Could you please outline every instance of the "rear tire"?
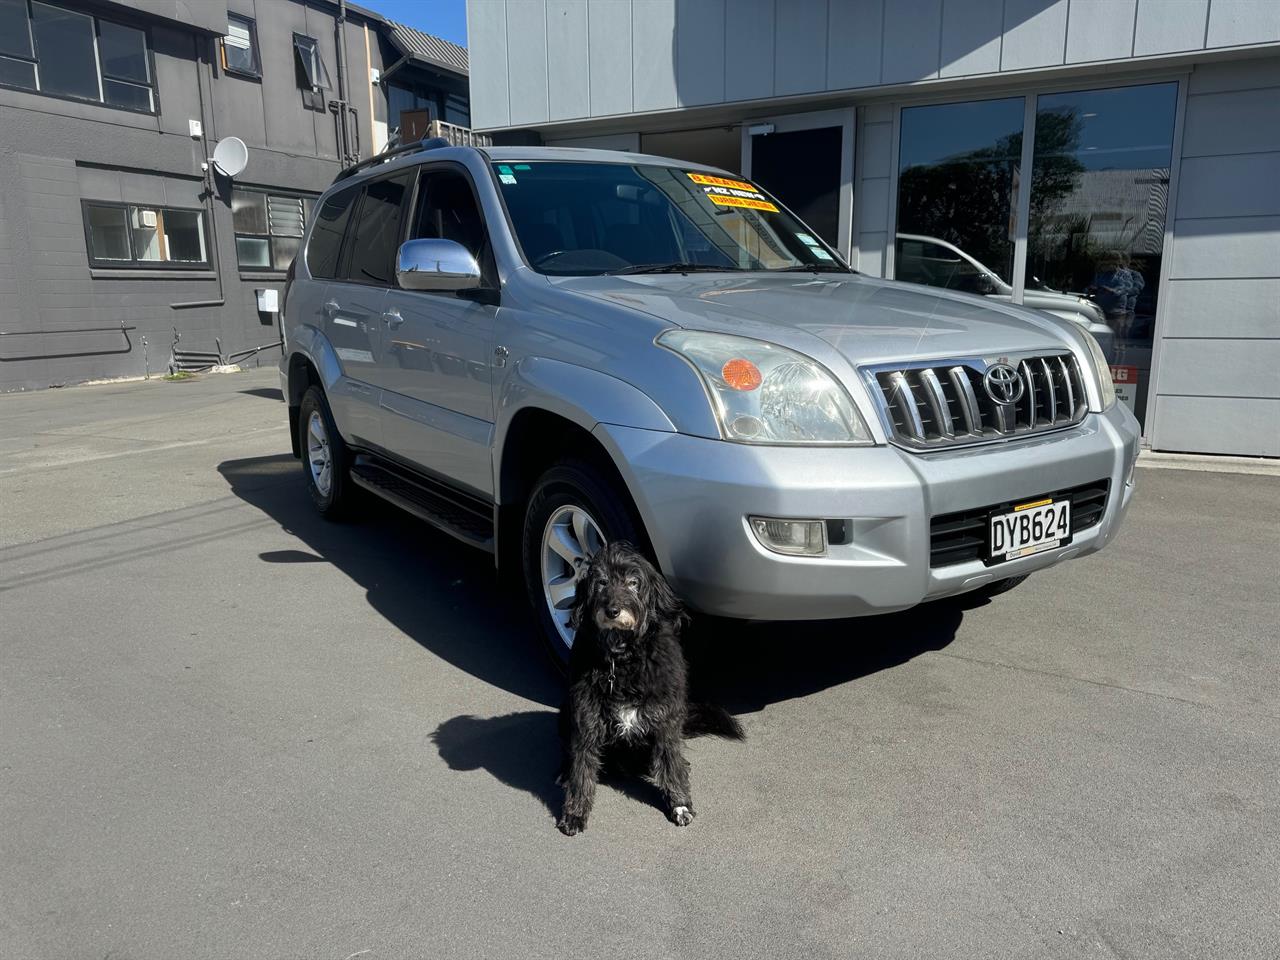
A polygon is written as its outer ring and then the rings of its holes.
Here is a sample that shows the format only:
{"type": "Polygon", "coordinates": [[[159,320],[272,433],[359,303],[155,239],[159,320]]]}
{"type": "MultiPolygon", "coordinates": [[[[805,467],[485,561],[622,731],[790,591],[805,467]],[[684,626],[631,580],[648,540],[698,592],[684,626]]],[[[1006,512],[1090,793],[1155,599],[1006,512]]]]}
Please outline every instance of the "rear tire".
{"type": "Polygon", "coordinates": [[[304,473],[309,494],[318,512],[327,519],[338,519],[347,513],[355,496],[355,490],[349,476],[350,454],[336,427],[324,394],[320,387],[312,385],[305,393],[300,406],[298,424],[298,436],[304,473]]]}
{"type": "Polygon", "coordinates": [[[600,468],[581,460],[566,460],[552,467],[537,480],[527,501],[522,536],[522,565],[525,588],[540,636],[553,661],[563,669],[568,664],[573,632],[566,622],[578,575],[596,550],[606,543],[624,539],[643,551],[644,541],[627,493],[600,468]]]}

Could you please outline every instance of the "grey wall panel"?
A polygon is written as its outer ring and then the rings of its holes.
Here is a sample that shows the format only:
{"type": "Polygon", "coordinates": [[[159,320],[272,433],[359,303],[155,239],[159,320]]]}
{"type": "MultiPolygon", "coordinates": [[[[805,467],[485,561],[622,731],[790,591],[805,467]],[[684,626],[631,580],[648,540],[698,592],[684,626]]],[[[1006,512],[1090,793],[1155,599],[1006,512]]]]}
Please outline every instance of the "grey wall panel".
{"type": "Polygon", "coordinates": [[[640,138],[638,133],[626,133],[620,134],[557,139],[546,139],[546,144],[550,146],[577,147],[588,149],[595,149],[638,152],[640,148],[640,138]]]}
{"type": "Polygon", "coordinates": [[[1200,64],[1195,65],[1189,83],[1189,94],[1199,94],[1252,89],[1280,86],[1280,57],[1261,58],[1200,64]]]}
{"type": "Polygon", "coordinates": [[[1128,58],[1131,54],[1133,43],[1136,0],[1071,0],[1067,28],[1066,62],[1071,63],[1128,58]]]}
{"type": "Polygon", "coordinates": [[[1280,339],[1236,340],[1170,339],[1164,343],[1161,358],[1159,388],[1161,395],[1180,395],[1267,398],[1280,398],[1280,339]]]}
{"type": "Polygon", "coordinates": [[[1250,217],[1262,215],[1280,215],[1280,152],[1208,157],[1184,158],[1181,168],[1176,213],[1179,218],[1222,217],[1250,217]]]}
{"type": "Polygon", "coordinates": [[[1133,51],[1135,57],[1202,49],[1210,0],[1138,0],[1133,51]]]}
{"type": "Polygon", "coordinates": [[[166,202],[163,177],[130,172],[121,174],[121,197],[124,202],[161,206],[166,202]]]}
{"type": "Polygon", "coordinates": [[[542,0],[510,0],[507,4],[507,44],[509,80],[509,105],[512,124],[532,124],[548,121],[548,61],[546,5],[542,0]]]}
{"type": "Polygon", "coordinates": [[[314,152],[316,133],[313,119],[301,106],[301,92],[298,88],[292,39],[295,33],[316,38],[332,74],[336,69],[331,36],[327,52],[323,46],[323,38],[308,25],[305,8],[291,3],[257,2],[256,7],[262,78],[261,83],[256,84],[236,78],[238,84],[250,86],[261,99],[265,117],[265,146],[270,149],[299,154],[314,152]]]}
{"type": "Polygon", "coordinates": [[[764,98],[773,95],[774,69],[774,31],[775,9],[774,0],[736,0],[726,9],[724,50],[726,77],[726,98],[734,100],[744,100],[764,98]]]}
{"type": "Polygon", "coordinates": [[[474,126],[481,129],[508,125],[510,121],[507,58],[506,4],[497,0],[467,3],[467,17],[470,63],[470,90],[472,121],[474,126]]]}
{"type": "Polygon", "coordinates": [[[1211,156],[1225,153],[1273,151],[1280,150],[1280,88],[1273,87],[1227,93],[1196,95],[1188,98],[1183,147],[1183,157],[1211,156]]]}
{"type": "MultiPolygon", "coordinates": [[[[196,47],[196,40],[192,34],[160,27],[153,27],[151,32],[155,65],[155,76],[160,99],[160,127],[163,131],[180,135],[189,135],[188,119],[201,119],[200,93],[198,89],[196,72],[192,68],[196,47]]],[[[211,42],[201,37],[200,44],[205,47],[211,42]]]]}
{"type": "Polygon", "coordinates": [[[726,18],[725,0],[677,0],[676,11],[677,88],[680,106],[722,102],[725,98],[726,46],[725,32],[726,18]]]}
{"type": "Polygon", "coordinates": [[[588,43],[591,115],[596,116],[627,113],[633,109],[632,60],[632,14],[630,0],[588,0],[588,43]]]}
{"type": "Polygon", "coordinates": [[[856,269],[872,277],[883,277],[885,269],[885,246],[887,242],[887,233],[860,233],[858,241],[859,249],[857,262],[852,266],[856,269]]]}
{"type": "Polygon", "coordinates": [[[862,178],[889,177],[893,165],[892,150],[892,124],[884,122],[863,123],[859,135],[860,166],[857,174],[862,178]]]}
{"type": "Polygon", "coordinates": [[[789,0],[784,4],[780,4],[776,14],[775,33],[777,49],[775,63],[775,94],[780,96],[823,90],[826,85],[827,72],[828,22],[828,0],[789,0]]]}
{"type": "Polygon", "coordinates": [[[164,18],[180,25],[193,27],[220,34],[225,31],[227,23],[226,14],[229,5],[223,0],[127,0],[128,4],[153,16],[164,18]]]}
{"type": "Polygon", "coordinates": [[[942,17],[940,77],[949,77],[985,73],[999,72],[1002,29],[1002,6],[983,0],[946,0],[943,6],[942,17]]]}
{"type": "Polygon", "coordinates": [[[118,201],[122,200],[120,174],[118,170],[106,170],[88,167],[77,167],[80,194],[83,198],[101,200],[118,201]]]}
{"type": "Polygon", "coordinates": [[[884,8],[883,0],[831,0],[828,15],[827,85],[830,90],[871,86],[880,83],[884,8]]]}
{"type": "Polygon", "coordinates": [[[1280,270],[1280,217],[1249,217],[1245,218],[1202,219],[1175,222],[1171,277],[1193,279],[1275,277],[1280,270]]]}
{"type": "Polygon", "coordinates": [[[942,9],[942,0],[898,0],[885,7],[881,82],[886,84],[912,81],[937,77],[939,64],[942,9]]]}
{"type": "Polygon", "coordinates": [[[1007,71],[1058,65],[1064,63],[1068,5],[1067,0],[1005,0],[1001,69],[1007,71]]]}
{"type": "Polygon", "coordinates": [[[1207,36],[1207,45],[1209,48],[1259,43],[1280,40],[1280,4],[1273,0],[1212,0],[1209,13],[1207,36]]]}
{"type": "Polygon", "coordinates": [[[886,232],[888,228],[888,216],[890,189],[890,182],[888,178],[869,178],[861,180],[859,184],[861,191],[859,226],[860,232],[886,232]]]}
{"type": "Polygon", "coordinates": [[[546,31],[548,66],[548,103],[549,119],[556,120],[587,117],[590,113],[587,14],[586,0],[548,0],[546,12],[546,31]]]}
{"type": "Polygon", "coordinates": [[[1280,400],[1160,396],[1156,402],[1156,428],[1152,436],[1153,448],[1158,450],[1233,455],[1280,456],[1280,400]]]}
{"type": "Polygon", "coordinates": [[[1163,336],[1170,338],[1280,338],[1280,278],[1242,280],[1176,280],[1169,283],[1161,308],[1163,336]]]}
{"type": "Polygon", "coordinates": [[[675,0],[632,0],[632,56],[633,110],[644,111],[674,108],[677,104],[675,69],[675,0]]]}

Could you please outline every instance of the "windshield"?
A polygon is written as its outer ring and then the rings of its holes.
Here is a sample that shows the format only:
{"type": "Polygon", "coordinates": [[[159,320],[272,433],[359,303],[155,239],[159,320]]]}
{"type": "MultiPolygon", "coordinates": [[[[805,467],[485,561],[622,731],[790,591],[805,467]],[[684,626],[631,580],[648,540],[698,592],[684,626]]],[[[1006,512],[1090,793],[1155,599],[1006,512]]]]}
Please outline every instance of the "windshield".
{"type": "Polygon", "coordinates": [[[493,164],[517,238],[531,267],[547,275],[572,275],[712,271],[851,271],[803,224],[752,183],[659,165],[544,161],[493,164]]]}

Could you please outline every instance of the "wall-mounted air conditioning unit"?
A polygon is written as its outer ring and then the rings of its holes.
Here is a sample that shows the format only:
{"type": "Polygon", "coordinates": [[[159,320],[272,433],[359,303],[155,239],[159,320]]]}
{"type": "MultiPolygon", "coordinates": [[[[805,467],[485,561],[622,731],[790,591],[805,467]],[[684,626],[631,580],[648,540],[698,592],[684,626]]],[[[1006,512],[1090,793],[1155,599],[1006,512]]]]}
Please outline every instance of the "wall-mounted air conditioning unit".
{"type": "Polygon", "coordinates": [[[136,228],[147,228],[154,229],[157,225],[157,213],[154,209],[133,208],[133,226],[136,228]]]}

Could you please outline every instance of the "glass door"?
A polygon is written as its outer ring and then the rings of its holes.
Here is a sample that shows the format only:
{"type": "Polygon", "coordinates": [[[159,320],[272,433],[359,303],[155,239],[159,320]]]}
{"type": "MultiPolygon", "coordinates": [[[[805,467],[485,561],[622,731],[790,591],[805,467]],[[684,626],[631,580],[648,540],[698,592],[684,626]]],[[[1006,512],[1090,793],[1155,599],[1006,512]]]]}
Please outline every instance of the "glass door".
{"type": "Polygon", "coordinates": [[[852,194],[854,110],[834,110],[751,122],[743,129],[743,174],[777,197],[819,235],[845,256],[849,256],[852,219],[852,194]]]}

